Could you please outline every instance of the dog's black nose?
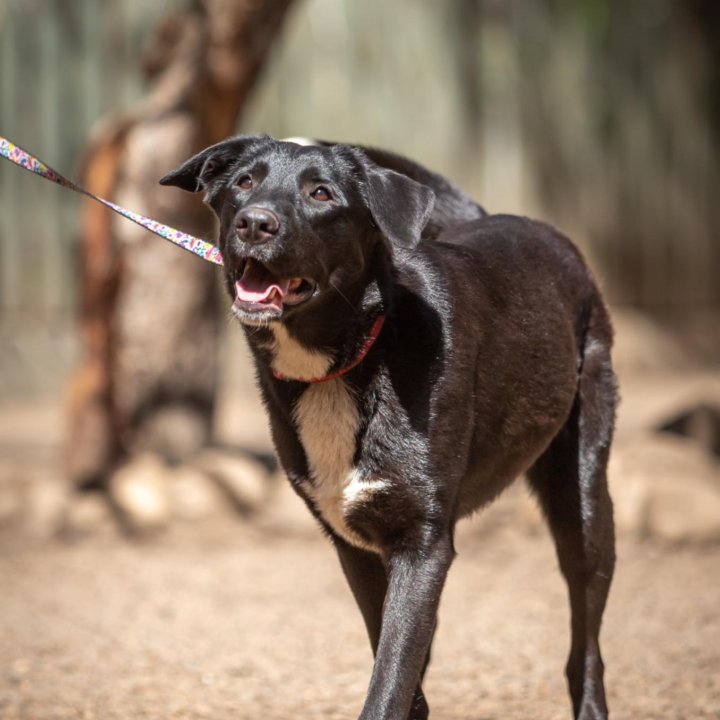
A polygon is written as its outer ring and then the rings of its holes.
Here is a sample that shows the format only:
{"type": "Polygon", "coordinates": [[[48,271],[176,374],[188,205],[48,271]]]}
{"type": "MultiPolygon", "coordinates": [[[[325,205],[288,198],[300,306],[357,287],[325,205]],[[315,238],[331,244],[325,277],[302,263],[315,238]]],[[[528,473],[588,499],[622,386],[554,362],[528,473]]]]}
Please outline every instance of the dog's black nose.
{"type": "Polygon", "coordinates": [[[276,215],[271,211],[265,208],[254,206],[243,209],[236,218],[236,230],[239,237],[245,241],[259,243],[265,242],[277,233],[279,229],[279,221],[276,215]]]}

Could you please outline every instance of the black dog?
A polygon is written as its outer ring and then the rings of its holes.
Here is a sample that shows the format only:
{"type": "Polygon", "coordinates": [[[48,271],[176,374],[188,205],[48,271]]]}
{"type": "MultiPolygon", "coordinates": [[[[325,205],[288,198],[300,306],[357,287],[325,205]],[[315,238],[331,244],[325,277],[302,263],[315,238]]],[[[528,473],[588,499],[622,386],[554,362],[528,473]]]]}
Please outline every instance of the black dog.
{"type": "Polygon", "coordinates": [[[526,473],[548,519],[569,591],[572,616],[572,643],[567,672],[576,719],[607,718],[598,633],[614,566],[613,511],[606,484],[606,466],[613,429],[616,387],[610,359],[612,329],[604,303],[577,249],[553,228],[520,217],[488,215],[447,181],[396,155],[343,145],[303,146],[262,137],[237,137],[206,149],[160,181],[192,191],[205,190],[205,200],[220,218],[220,243],[233,310],[246,329],[279,458],[291,482],[332,540],[367,627],[376,661],[361,719],[417,720],[429,714],[420,684],[428,659],[442,587],[454,555],[453,536],[456,521],[485,505],[522,473],[526,473]]]}

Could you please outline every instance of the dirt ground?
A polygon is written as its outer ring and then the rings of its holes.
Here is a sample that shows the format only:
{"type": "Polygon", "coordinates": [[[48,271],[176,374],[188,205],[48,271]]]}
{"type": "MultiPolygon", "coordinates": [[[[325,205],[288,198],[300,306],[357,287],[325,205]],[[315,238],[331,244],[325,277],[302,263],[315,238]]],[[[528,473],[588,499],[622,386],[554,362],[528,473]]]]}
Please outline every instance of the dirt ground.
{"type": "MultiPolygon", "coordinates": [[[[371,656],[362,623],[331,548],[288,489],[251,519],[223,513],[171,525],[166,533],[142,541],[126,538],[108,518],[91,532],[34,539],[0,523],[0,720],[137,720],[145,718],[234,720],[351,719],[359,714],[371,669],[371,656]]],[[[672,543],[620,529],[618,563],[602,633],[609,704],[614,720],[720,720],[720,551],[715,522],[717,467],[695,462],[698,448],[668,446],[674,453],[632,455],[633,443],[648,449],[647,431],[665,411],[660,405],[679,406],[672,396],[720,398],[720,376],[692,378],[683,371],[658,381],[645,372],[660,354],[633,325],[636,353],[618,353],[637,369],[637,380],[624,383],[617,449],[619,460],[612,481],[617,508],[637,505],[638,482],[670,520],[672,543]],[[714,542],[690,541],[704,509],[714,542]],[[673,491],[656,497],[660,480],[673,491]],[[694,504],[681,504],[693,491],[694,504]]],[[[458,552],[441,605],[439,630],[425,687],[433,718],[440,720],[560,720],[572,717],[563,672],[569,641],[567,598],[550,539],[538,523],[537,511],[511,492],[478,518],[462,524],[457,541],[458,552]]],[[[19,472],[42,475],[56,466],[62,435],[60,403],[38,406],[5,404],[0,410],[0,464],[11,471],[0,495],[0,520],[16,513],[19,472]]],[[[227,396],[243,400],[219,409],[221,427],[242,428],[244,436],[227,436],[227,441],[266,448],[268,431],[250,379],[227,396]]]]}
{"type": "MultiPolygon", "coordinates": [[[[310,527],[258,527],[228,520],[186,527],[154,541],[130,542],[112,533],[89,542],[31,545],[5,541],[1,551],[2,611],[0,615],[0,715],[4,720],[186,718],[290,720],[297,717],[352,718],[358,714],[372,663],[362,624],[328,543],[310,527]]],[[[425,685],[433,717],[449,720],[550,719],[571,717],[562,673],[568,641],[568,615],[565,591],[549,539],[509,529],[485,533],[472,523],[459,535],[457,556],[443,600],[433,660],[425,685]]],[[[656,543],[620,542],[618,567],[603,630],[606,679],[613,718],[720,719],[720,548],[664,548],[656,543]]]]}

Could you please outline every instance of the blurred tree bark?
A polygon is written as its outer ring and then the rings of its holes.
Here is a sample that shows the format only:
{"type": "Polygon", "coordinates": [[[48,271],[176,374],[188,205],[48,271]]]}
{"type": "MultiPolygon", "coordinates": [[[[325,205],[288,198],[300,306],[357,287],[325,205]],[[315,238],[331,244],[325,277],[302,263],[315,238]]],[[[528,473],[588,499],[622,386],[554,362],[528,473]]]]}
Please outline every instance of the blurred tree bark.
{"type": "MultiPolygon", "coordinates": [[[[182,461],[208,442],[211,435],[217,376],[219,313],[216,268],[89,201],[84,208],[81,244],[81,329],[83,358],[71,385],[66,453],[68,475],[78,486],[102,486],[122,461],[143,450],[159,453],[170,462],[182,461]]],[[[157,185],[158,179],[195,152],[232,134],[242,109],[277,38],[292,0],[196,0],[187,11],[166,18],[157,28],[145,60],[145,71],[151,83],[147,96],[128,110],[102,119],[86,149],[83,174],[86,186],[94,193],[198,236],[208,236],[213,228],[199,198],[157,185]]]]}

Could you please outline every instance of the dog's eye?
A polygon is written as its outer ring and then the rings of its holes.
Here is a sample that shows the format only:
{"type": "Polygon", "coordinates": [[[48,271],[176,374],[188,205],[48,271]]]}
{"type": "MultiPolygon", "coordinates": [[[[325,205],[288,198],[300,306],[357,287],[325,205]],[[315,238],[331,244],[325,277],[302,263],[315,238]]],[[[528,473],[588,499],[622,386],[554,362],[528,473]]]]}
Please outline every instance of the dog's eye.
{"type": "Polygon", "coordinates": [[[251,175],[244,175],[238,180],[237,184],[240,188],[244,190],[250,190],[253,186],[253,181],[251,175]]]}
{"type": "Polygon", "coordinates": [[[324,186],[319,186],[310,193],[310,195],[314,200],[322,202],[328,201],[332,199],[330,191],[324,186]]]}

